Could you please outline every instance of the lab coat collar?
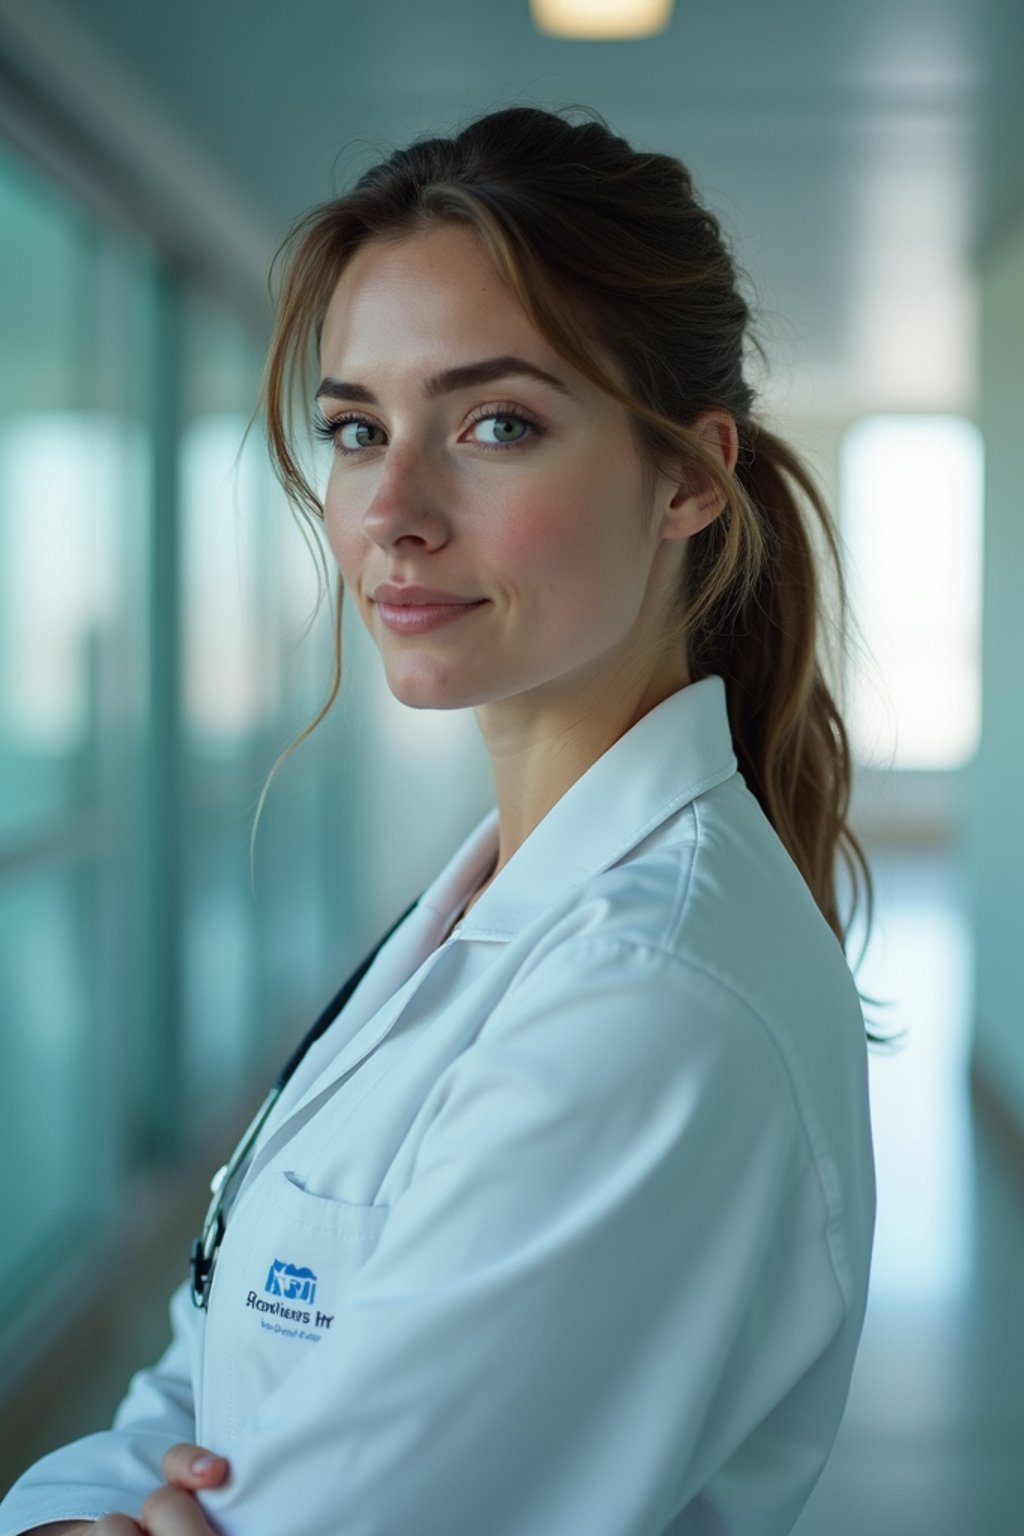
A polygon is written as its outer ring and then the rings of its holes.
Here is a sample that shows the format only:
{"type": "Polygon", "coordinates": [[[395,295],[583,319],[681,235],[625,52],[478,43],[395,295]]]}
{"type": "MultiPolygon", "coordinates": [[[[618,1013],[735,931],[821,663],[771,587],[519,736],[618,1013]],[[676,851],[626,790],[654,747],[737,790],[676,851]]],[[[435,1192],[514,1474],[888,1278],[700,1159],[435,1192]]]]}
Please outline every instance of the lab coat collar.
{"type": "MultiPolygon", "coordinates": [[[[668,817],[703,792],[731,777],[738,769],[727,713],[725,683],[719,675],[710,675],[675,692],[650,711],[610,747],[551,808],[459,924],[457,938],[506,941],[589,878],[615,864],[668,817]]],[[[440,914],[451,913],[460,895],[482,878],[497,854],[499,818],[496,808],[485,816],[421,898],[421,906],[440,914]]]]}
{"type": "MultiPolygon", "coordinates": [[[[526,926],[591,876],[613,865],[683,805],[736,773],[737,765],[728,721],[724,681],[715,674],[681,689],[653,709],[612,746],[577,780],[540,822],[458,926],[452,940],[510,941],[526,926]]],[[[423,894],[415,908],[389,940],[338,1021],[313,1047],[281,1097],[275,1129],[257,1152],[237,1198],[245,1198],[254,1174],[289,1140],[302,1114],[308,1119],[325,1091],[372,1052],[393,1028],[403,1010],[448,946],[440,943],[452,914],[491,867],[498,849],[499,818],[496,808],[486,815],[423,894]]]]}

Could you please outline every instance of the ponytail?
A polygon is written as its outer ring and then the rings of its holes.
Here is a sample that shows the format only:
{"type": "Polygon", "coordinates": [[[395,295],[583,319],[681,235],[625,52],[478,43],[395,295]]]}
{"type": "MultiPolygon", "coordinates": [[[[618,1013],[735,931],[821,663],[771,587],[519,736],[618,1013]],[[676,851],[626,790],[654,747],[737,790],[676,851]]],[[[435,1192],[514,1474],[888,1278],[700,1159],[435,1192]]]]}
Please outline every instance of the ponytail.
{"type": "Polygon", "coordinates": [[[848,604],[833,522],[816,484],[800,458],[782,439],[753,421],[740,426],[740,452],[736,469],[738,514],[758,521],[760,557],[735,596],[736,584],[708,605],[698,598],[721,583],[723,530],[716,519],[690,547],[683,610],[704,608],[704,620],[686,633],[690,676],[720,675],[725,681],[729,721],[741,773],[804,878],[818,906],[845,951],[858,901],[858,882],[863,886],[869,934],[874,910],[873,881],[864,850],[847,822],[854,769],[848,734],[826,678],[820,649],[827,637],[818,562],[796,492],[800,492],[816,518],[833,572],[838,614],[833,617],[838,657],[846,655],[848,604]],[[840,914],[835,881],[836,858],[843,860],[854,898],[846,920],[840,914]]]}

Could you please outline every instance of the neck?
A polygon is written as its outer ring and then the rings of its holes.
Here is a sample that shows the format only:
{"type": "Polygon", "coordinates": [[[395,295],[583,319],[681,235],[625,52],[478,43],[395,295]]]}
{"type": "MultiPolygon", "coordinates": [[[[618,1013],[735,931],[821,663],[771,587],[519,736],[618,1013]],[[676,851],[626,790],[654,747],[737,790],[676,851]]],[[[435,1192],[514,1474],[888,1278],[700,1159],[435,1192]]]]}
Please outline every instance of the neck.
{"type": "Polygon", "coordinates": [[[655,675],[629,685],[625,678],[596,677],[589,686],[561,696],[542,689],[476,707],[475,714],[491,760],[499,817],[499,850],[495,869],[472,899],[477,899],[557,801],[622,736],[652,709],[690,681],[683,657],[673,654],[655,675]]]}

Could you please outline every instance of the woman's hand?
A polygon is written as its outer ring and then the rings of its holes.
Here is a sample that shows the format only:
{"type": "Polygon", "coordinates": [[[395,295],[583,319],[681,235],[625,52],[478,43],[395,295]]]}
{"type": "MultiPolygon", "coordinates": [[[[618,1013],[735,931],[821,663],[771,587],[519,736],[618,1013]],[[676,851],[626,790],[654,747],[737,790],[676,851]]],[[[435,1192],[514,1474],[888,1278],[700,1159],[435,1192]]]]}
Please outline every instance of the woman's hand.
{"type": "Polygon", "coordinates": [[[170,1448],[163,1457],[162,1468],[168,1486],[193,1493],[216,1487],[222,1484],[227,1478],[229,1466],[225,1458],[194,1444],[178,1443],[170,1448]]]}
{"type": "Polygon", "coordinates": [[[167,1482],[147,1498],[142,1509],[139,1523],[124,1514],[111,1513],[94,1522],[42,1528],[65,1531],[70,1536],[125,1536],[216,1536],[193,1496],[196,1492],[217,1486],[225,1480],[228,1470],[227,1460],[194,1445],[181,1443],[172,1447],[163,1458],[162,1468],[167,1482]]]}
{"type": "MultiPolygon", "coordinates": [[[[144,1503],[140,1516],[142,1530],[149,1536],[215,1536],[193,1494],[199,1491],[217,1486],[225,1480],[228,1472],[227,1460],[195,1445],[180,1443],[171,1447],[163,1458],[162,1469],[167,1480],[165,1485],[150,1495],[144,1503]]],[[[135,1536],[127,1531],[111,1531],[109,1536],[135,1536]]],[[[108,1535],[98,1527],[94,1536],[108,1535]]]]}

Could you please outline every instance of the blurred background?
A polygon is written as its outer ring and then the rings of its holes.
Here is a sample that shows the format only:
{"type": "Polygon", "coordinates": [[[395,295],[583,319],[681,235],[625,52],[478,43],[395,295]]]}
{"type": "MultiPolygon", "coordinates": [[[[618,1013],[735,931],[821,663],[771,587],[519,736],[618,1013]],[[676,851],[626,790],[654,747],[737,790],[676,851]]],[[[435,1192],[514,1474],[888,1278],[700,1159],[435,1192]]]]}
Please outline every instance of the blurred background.
{"type": "Polygon", "coordinates": [[[294,1038],[491,803],[490,776],[471,715],[416,714],[393,702],[363,633],[346,618],[344,694],[329,719],[282,769],[266,803],[251,881],[248,840],[258,793],[275,756],[320,708],[330,676],[330,614],[316,607],[317,569],[270,475],[258,422],[246,438],[269,330],[269,262],[292,222],[397,145],[502,104],[592,105],[635,144],[680,155],[733,242],[771,365],[758,373],[762,413],[803,453],[834,507],[856,615],[856,645],[833,677],[857,751],[853,823],[871,858],[879,905],[861,963],[863,920],[848,949],[861,991],[889,1000],[875,1019],[906,1034],[902,1049],[870,1060],[880,1207],[871,1301],[850,1400],[835,1452],[797,1529],[804,1536],[1024,1536],[1024,1335],[1018,1314],[1024,1259],[1024,809],[1021,793],[1024,576],[1024,8],[1015,0],[680,0],[649,36],[596,36],[611,0],[589,0],[588,36],[560,36],[522,0],[376,0],[370,5],[228,0],[0,0],[0,1282],[0,1484],[57,1442],[107,1423],[131,1370],[163,1349],[168,1290],[182,1276],[207,1184],[294,1038]]]}

